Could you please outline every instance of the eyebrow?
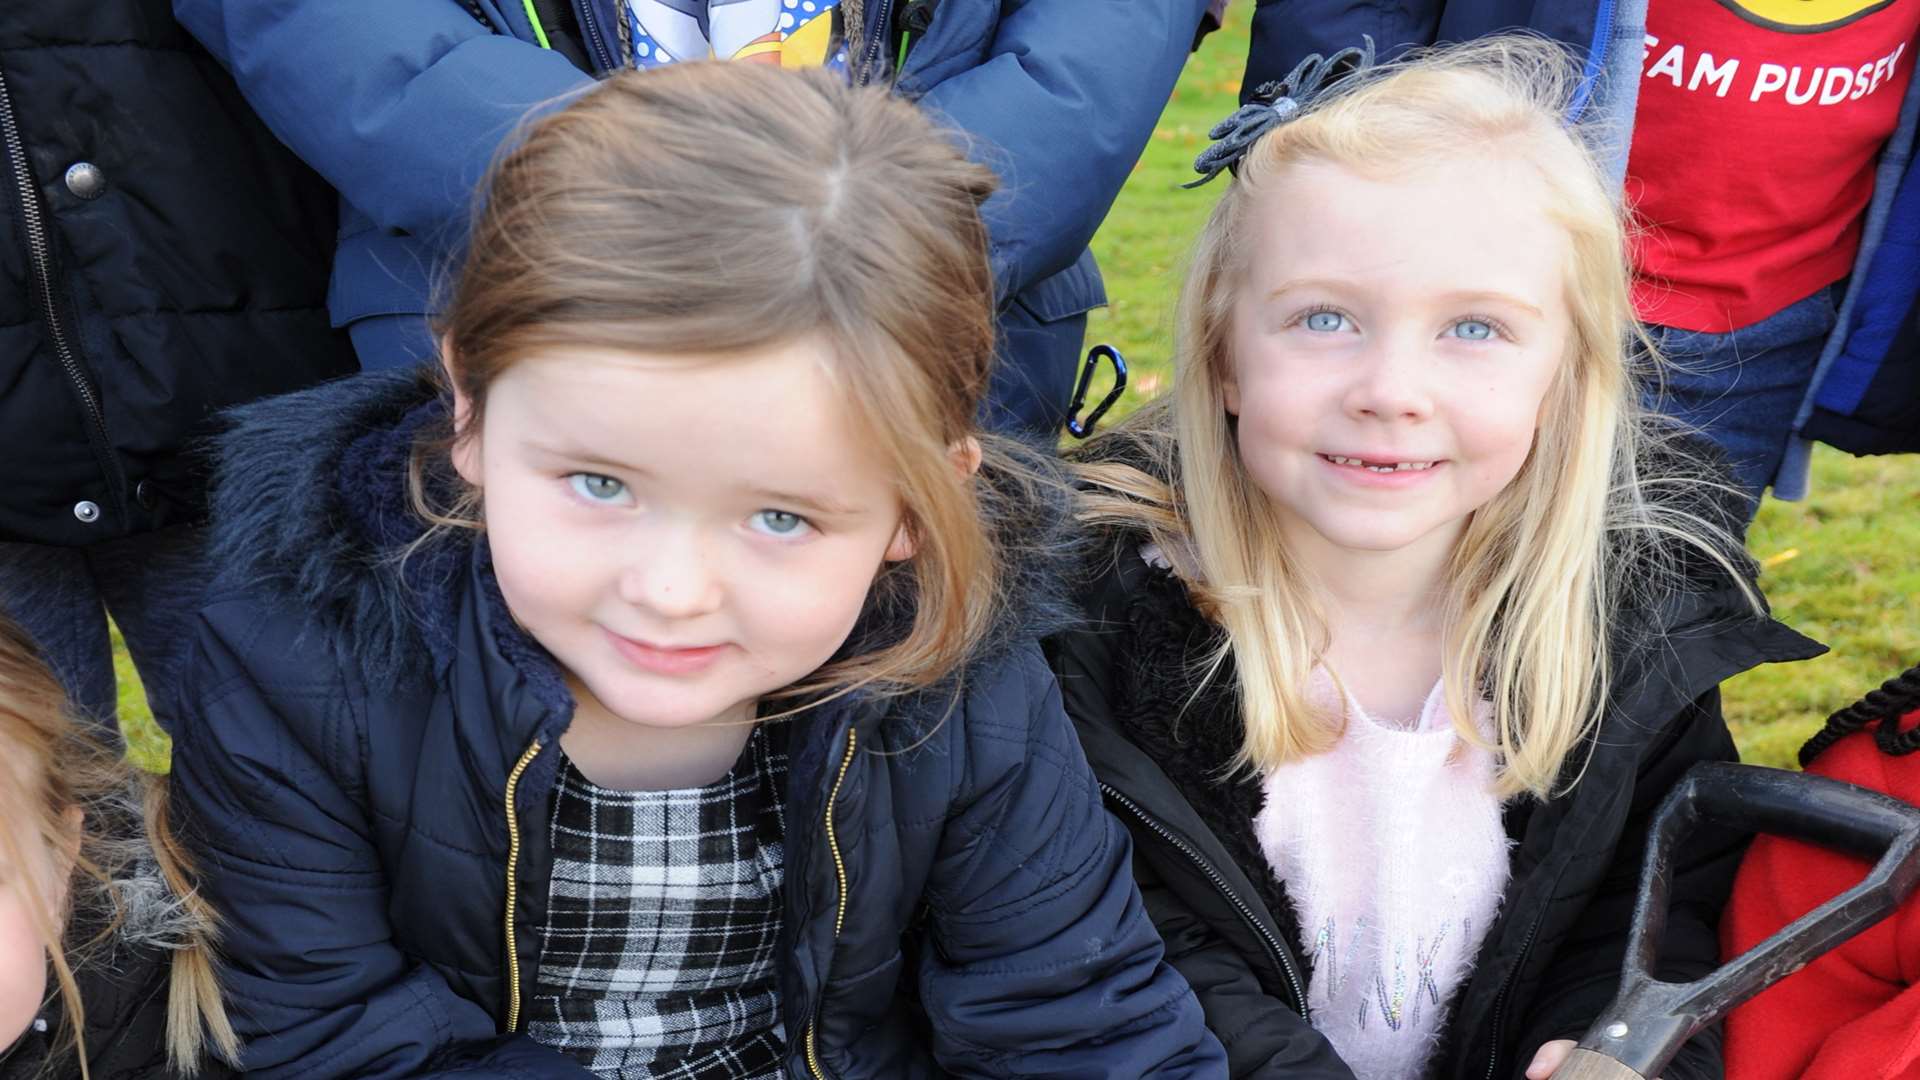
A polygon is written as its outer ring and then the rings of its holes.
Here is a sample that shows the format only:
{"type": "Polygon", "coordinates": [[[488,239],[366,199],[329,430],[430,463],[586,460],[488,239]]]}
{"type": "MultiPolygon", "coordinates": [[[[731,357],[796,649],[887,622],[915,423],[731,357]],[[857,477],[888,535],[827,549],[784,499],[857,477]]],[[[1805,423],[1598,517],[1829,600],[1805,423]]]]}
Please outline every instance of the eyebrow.
{"type": "Polygon", "coordinates": [[[596,466],[639,475],[652,476],[651,472],[645,467],[618,460],[579,446],[557,444],[536,436],[526,440],[528,447],[537,453],[585,465],[596,466]]]}
{"type": "MultiPolygon", "coordinates": [[[[1495,290],[1455,290],[1441,295],[1440,299],[1450,303],[1464,303],[1476,301],[1492,301],[1519,309],[1536,318],[1545,319],[1545,314],[1538,306],[1511,294],[1495,290]]],[[[1353,288],[1352,283],[1337,278],[1301,278],[1286,281],[1268,293],[1266,299],[1270,301],[1279,298],[1282,294],[1296,289],[1317,288],[1332,291],[1345,291],[1353,288]]]]}
{"type": "Polygon", "coordinates": [[[863,515],[866,511],[822,496],[812,496],[800,493],[761,488],[752,488],[750,493],[771,503],[784,506],[796,506],[821,516],[832,517],[851,517],[863,515]]]}

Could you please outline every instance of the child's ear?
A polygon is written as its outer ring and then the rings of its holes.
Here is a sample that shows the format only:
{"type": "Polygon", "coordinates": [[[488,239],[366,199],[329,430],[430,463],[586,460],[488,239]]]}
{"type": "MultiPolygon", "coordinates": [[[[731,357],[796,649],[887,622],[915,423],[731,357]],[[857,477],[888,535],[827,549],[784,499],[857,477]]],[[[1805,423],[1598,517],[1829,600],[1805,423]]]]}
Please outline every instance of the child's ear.
{"type": "Polygon", "coordinates": [[[456,471],[466,483],[476,488],[481,488],[480,433],[472,428],[472,401],[462,389],[456,368],[456,356],[449,336],[443,335],[439,341],[439,359],[453,396],[453,418],[454,437],[450,450],[451,461],[456,471]]]}
{"type": "Polygon", "coordinates": [[[897,528],[883,556],[886,562],[900,562],[912,558],[917,550],[917,544],[913,536],[909,523],[903,520],[897,528]]]}
{"type": "Polygon", "coordinates": [[[965,476],[972,476],[978,473],[983,461],[983,450],[977,438],[971,436],[967,436],[953,444],[950,448],[949,455],[955,466],[965,476]]]}
{"type": "Polygon", "coordinates": [[[1241,407],[1240,398],[1240,390],[1236,376],[1230,368],[1223,376],[1221,382],[1221,392],[1225,407],[1225,411],[1232,416],[1239,416],[1241,407]]]}
{"type": "MultiPolygon", "coordinates": [[[[950,445],[949,457],[956,470],[966,477],[970,477],[978,473],[983,461],[983,449],[978,439],[972,436],[967,436],[950,445]]],[[[884,561],[899,562],[912,558],[917,551],[917,544],[910,525],[906,520],[902,520],[883,555],[884,561]]]]}

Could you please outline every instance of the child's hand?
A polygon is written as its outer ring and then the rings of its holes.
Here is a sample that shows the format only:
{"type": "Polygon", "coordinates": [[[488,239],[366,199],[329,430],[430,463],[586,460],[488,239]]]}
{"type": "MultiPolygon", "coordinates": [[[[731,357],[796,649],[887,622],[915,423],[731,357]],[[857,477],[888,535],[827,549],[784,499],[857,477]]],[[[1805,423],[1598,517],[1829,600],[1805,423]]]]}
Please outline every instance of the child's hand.
{"type": "Polygon", "coordinates": [[[1547,1042],[1540,1047],[1524,1073],[1528,1080],[1546,1080],[1553,1075],[1565,1061],[1577,1044],[1574,1040],[1561,1039],[1547,1042]]]}
{"type": "Polygon", "coordinates": [[[1551,1041],[1542,1045],[1527,1068],[1525,1074],[1528,1080],[1548,1080],[1564,1063],[1576,1045],[1576,1041],[1563,1039],[1551,1041]]]}

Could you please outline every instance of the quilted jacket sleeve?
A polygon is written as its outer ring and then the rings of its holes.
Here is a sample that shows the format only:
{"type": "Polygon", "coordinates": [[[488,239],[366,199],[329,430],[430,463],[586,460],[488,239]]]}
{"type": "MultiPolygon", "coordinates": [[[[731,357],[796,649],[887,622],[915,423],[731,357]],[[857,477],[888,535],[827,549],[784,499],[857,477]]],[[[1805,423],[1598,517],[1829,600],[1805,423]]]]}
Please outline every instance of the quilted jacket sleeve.
{"type": "Polygon", "coordinates": [[[380,0],[174,0],[175,17],[228,68],[248,101],[272,131],[381,228],[443,239],[464,226],[473,193],[497,147],[529,110],[592,84],[590,78],[560,54],[512,36],[491,33],[458,3],[380,0]]]}
{"type": "Polygon", "coordinates": [[[927,86],[909,88],[931,112],[973,137],[977,157],[997,171],[1003,184],[984,209],[1000,296],[1012,296],[1074,264],[1095,233],[1148,140],[1190,50],[1207,0],[1140,0],[1124,3],[1063,3],[1052,0],[1005,0],[984,60],[955,71],[929,71],[927,86]]]}
{"type": "Polygon", "coordinates": [[[1212,1030],[1221,1041],[1228,1056],[1228,1076],[1235,1080],[1353,1080],[1352,1070],[1340,1059],[1329,1042],[1283,1001],[1268,994],[1241,954],[1169,891],[1151,870],[1142,866],[1137,875],[1145,902],[1166,944],[1168,960],[1193,989],[1212,1030]]]}
{"type": "Polygon", "coordinates": [[[922,1000],[932,1021],[934,1050],[943,1067],[957,1076],[1219,1077],[1225,1059],[1185,981],[1163,961],[1163,948],[1132,878],[1129,837],[1103,809],[1097,786],[1062,709],[1057,689],[1036,647],[1028,646],[1004,675],[972,693],[958,722],[966,724],[967,799],[949,820],[928,891],[933,940],[922,965],[922,1000]]]}
{"type": "Polygon", "coordinates": [[[370,835],[369,809],[359,797],[363,745],[358,700],[315,635],[299,633],[292,616],[268,617],[228,600],[210,605],[184,679],[182,720],[175,734],[171,788],[208,897],[223,917],[223,980],[234,1025],[246,1043],[244,1066],[256,1077],[341,1078],[463,1077],[526,1080],[586,1080],[589,1074],[569,1059],[522,1036],[501,1037],[485,1009],[453,993],[437,971],[403,954],[392,942],[386,880],[370,835]]]}

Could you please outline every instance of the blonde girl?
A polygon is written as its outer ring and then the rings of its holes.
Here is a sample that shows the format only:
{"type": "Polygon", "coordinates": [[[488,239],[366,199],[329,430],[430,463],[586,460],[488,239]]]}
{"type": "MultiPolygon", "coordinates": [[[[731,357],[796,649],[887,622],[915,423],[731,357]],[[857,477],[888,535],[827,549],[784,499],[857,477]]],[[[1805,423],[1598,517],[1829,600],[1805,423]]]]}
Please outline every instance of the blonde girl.
{"type": "Polygon", "coordinates": [[[1126,833],[1106,815],[1032,634],[1059,619],[1044,564],[1063,519],[1034,465],[972,430],[993,347],[992,282],[978,207],[992,183],[911,105],[816,72],[695,63],[617,77],[529,130],[494,168],[440,332],[441,369],[357,379],[244,413],[224,450],[215,526],[227,576],[206,607],[175,756],[175,788],[199,829],[209,893],[229,915],[225,971],[250,1074],[263,1077],[619,1077],[1208,1076],[1222,1057],[1137,900],[1126,833]]]}
{"type": "Polygon", "coordinates": [[[88,1080],[226,1076],[237,1047],[213,978],[214,916],[190,885],[190,865],[175,845],[166,817],[164,790],[106,745],[73,712],[37,649],[17,625],[0,617],[0,822],[0,1018],[0,1079],[77,1078],[88,1080]]]}
{"type": "MultiPolygon", "coordinates": [[[[1613,991],[1648,814],[1691,762],[1734,756],[1715,686],[1756,663],[1808,655],[1811,644],[1765,618],[1733,537],[1739,507],[1675,438],[1655,431],[1634,400],[1632,324],[1620,213],[1580,133],[1561,124],[1575,72],[1553,45],[1509,36],[1365,72],[1309,100],[1310,64],[1270,109],[1236,117],[1257,132],[1200,238],[1182,299],[1175,389],[1082,456],[1083,516],[1099,529],[1086,595],[1096,625],[1051,642],[1069,708],[1116,811],[1134,827],[1146,900],[1240,1075],[1544,1077],[1613,991]]],[[[1706,969],[1737,849],[1698,850],[1682,869],[1664,958],[1675,975],[1706,969]]],[[[1717,1035],[1698,1038],[1669,1076],[1717,1076],[1717,1035]]]]}

